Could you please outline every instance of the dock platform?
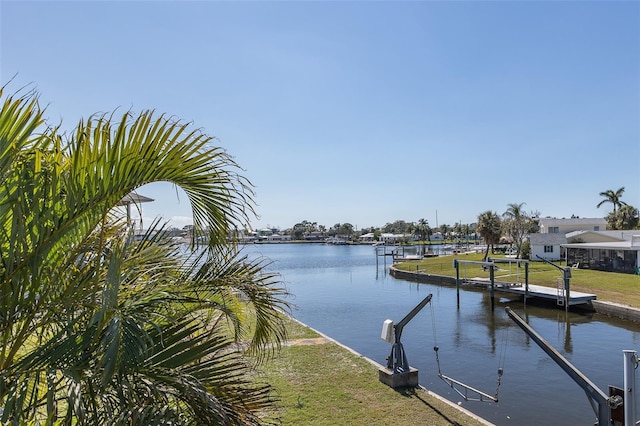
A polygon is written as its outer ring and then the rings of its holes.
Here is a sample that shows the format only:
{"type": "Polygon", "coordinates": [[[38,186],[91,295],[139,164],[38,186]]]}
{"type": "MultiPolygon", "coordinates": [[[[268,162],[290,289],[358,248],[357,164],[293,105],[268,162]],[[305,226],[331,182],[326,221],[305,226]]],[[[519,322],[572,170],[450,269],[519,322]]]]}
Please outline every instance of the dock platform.
{"type": "MultiPolygon", "coordinates": [[[[532,297],[556,300],[560,299],[564,299],[564,292],[563,288],[559,293],[559,289],[544,286],[529,284],[528,287],[527,297],[531,298],[532,297]]],[[[570,291],[570,297],[567,305],[571,306],[588,303],[598,298],[595,294],[585,293],[577,291],[570,291]]],[[[508,287],[497,289],[500,291],[517,294],[525,296],[525,290],[524,285],[520,287],[508,287]]]]}
{"type": "MultiPolygon", "coordinates": [[[[520,295],[529,298],[536,298],[554,300],[563,305],[565,297],[563,288],[556,288],[530,284],[526,292],[525,285],[521,283],[514,283],[494,281],[494,291],[520,295]]],[[[585,293],[571,290],[568,305],[570,306],[588,303],[598,298],[595,294],[585,293]]],[[[464,280],[464,284],[482,287],[489,288],[491,284],[489,280],[480,278],[464,280]]]]}

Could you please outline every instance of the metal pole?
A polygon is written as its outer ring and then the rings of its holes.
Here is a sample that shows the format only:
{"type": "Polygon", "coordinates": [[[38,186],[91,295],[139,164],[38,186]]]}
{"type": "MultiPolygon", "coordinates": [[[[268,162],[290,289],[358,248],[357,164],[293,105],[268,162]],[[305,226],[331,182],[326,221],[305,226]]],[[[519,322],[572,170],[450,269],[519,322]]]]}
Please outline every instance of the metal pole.
{"type": "Polygon", "coordinates": [[[571,273],[570,268],[566,267],[565,268],[563,274],[564,278],[565,296],[565,312],[568,313],[570,297],[570,281],[571,273]]]}
{"type": "Polygon", "coordinates": [[[525,292],[524,303],[526,307],[526,302],[528,297],[529,283],[529,270],[528,263],[529,262],[525,263],[525,292]]]}
{"type": "Polygon", "coordinates": [[[384,247],[383,265],[383,266],[385,270],[387,269],[386,266],[387,254],[387,250],[386,241],[384,247]]]}
{"type": "Polygon", "coordinates": [[[454,259],[454,263],[456,270],[456,281],[457,301],[457,306],[459,309],[460,305],[460,295],[459,291],[460,287],[459,270],[459,263],[458,261],[454,259]]]}
{"type": "Polygon", "coordinates": [[[489,266],[490,270],[490,280],[491,284],[490,293],[491,303],[491,307],[492,313],[494,310],[494,265],[490,265],[492,266],[489,266]]]}
{"type": "Polygon", "coordinates": [[[627,425],[634,426],[636,421],[635,393],[635,369],[638,362],[637,352],[633,350],[623,350],[624,360],[624,424],[627,425]]]}

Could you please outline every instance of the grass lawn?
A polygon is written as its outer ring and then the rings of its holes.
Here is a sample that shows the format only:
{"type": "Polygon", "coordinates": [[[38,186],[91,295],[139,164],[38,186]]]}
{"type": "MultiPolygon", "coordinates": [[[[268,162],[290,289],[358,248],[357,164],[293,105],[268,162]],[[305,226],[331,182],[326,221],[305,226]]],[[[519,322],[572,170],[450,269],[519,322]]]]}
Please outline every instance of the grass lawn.
{"type": "MultiPolygon", "coordinates": [[[[608,301],[630,306],[636,308],[640,308],[640,276],[636,275],[578,269],[572,269],[571,289],[583,292],[596,294],[599,301],[608,301]]],[[[431,274],[455,277],[456,271],[453,265],[453,259],[482,261],[483,254],[462,254],[454,256],[447,256],[427,258],[417,262],[408,262],[396,264],[396,268],[407,271],[418,271],[431,274]]],[[[529,262],[529,283],[539,285],[555,287],[558,279],[562,279],[562,272],[556,268],[543,262],[529,262]]],[[[499,264],[500,269],[495,272],[495,279],[502,281],[517,281],[524,282],[524,266],[519,271],[515,264],[499,264]]],[[[489,277],[489,272],[476,265],[460,265],[460,278],[489,277]]],[[[489,257],[499,258],[505,256],[493,255],[489,257]]],[[[562,267],[566,265],[555,263],[562,267]]]]}
{"type": "MultiPolygon", "coordinates": [[[[478,425],[482,423],[433,396],[419,390],[399,392],[378,381],[378,368],[361,357],[330,341],[314,344],[295,344],[284,347],[276,357],[260,368],[264,371],[261,378],[273,385],[280,400],[280,411],[277,415],[284,425],[377,425],[404,424],[445,425],[478,425]]],[[[311,330],[291,321],[289,339],[309,339],[320,336],[311,330]]]]}

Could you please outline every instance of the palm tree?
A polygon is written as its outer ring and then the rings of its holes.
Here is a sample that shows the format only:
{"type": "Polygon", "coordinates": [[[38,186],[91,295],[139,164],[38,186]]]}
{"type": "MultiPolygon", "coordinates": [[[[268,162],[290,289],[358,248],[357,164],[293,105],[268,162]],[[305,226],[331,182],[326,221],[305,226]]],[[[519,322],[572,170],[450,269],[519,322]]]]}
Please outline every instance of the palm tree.
{"type": "Polygon", "coordinates": [[[605,198],[597,204],[597,209],[605,203],[611,203],[613,206],[613,212],[616,212],[617,208],[619,208],[627,204],[620,200],[621,197],[624,192],[625,188],[621,187],[616,191],[610,190],[602,191],[599,195],[605,198]]]}
{"type": "Polygon", "coordinates": [[[606,218],[607,222],[608,228],[612,230],[626,230],[635,229],[638,225],[639,218],[638,215],[638,209],[628,204],[621,207],[616,211],[609,213],[606,218]]]}
{"type": "Polygon", "coordinates": [[[507,209],[503,214],[504,217],[517,220],[521,218],[525,213],[523,209],[523,206],[527,203],[522,203],[516,204],[518,203],[512,203],[508,204],[508,208],[507,209]]]}
{"type": "Polygon", "coordinates": [[[487,247],[483,261],[487,261],[490,246],[492,246],[499,243],[501,235],[501,220],[497,213],[490,211],[485,211],[478,216],[478,221],[476,231],[485,241],[487,245],[487,247]]]}
{"type": "Polygon", "coordinates": [[[281,310],[289,308],[279,276],[264,272],[265,260],[247,258],[226,240],[237,224],[247,223],[254,207],[251,183],[237,173],[239,168],[223,150],[212,145],[212,139],[187,125],[147,110],[137,116],[126,112],[117,123],[114,115],[94,116],[80,123],[68,138],[56,127],[47,127],[35,93],[5,97],[2,87],[0,117],[0,283],[0,424],[48,423],[81,424],[260,424],[262,414],[274,405],[267,385],[254,383],[250,378],[251,368],[236,342],[247,339],[249,350],[259,362],[285,339],[281,310]],[[162,224],[156,221],[141,242],[129,239],[127,218],[116,207],[121,199],[143,185],[158,181],[172,182],[186,192],[195,215],[190,256],[172,242],[162,224]],[[197,247],[198,235],[207,235],[207,246],[197,247]]]}
{"type": "Polygon", "coordinates": [[[524,241],[528,233],[530,232],[533,225],[533,221],[529,215],[525,213],[523,207],[526,203],[510,203],[507,210],[503,214],[504,219],[503,226],[507,235],[511,238],[516,247],[516,257],[519,259],[524,241]]]}
{"type": "Polygon", "coordinates": [[[464,236],[464,240],[468,247],[469,241],[469,235],[471,232],[471,227],[469,224],[465,224],[461,226],[462,232],[462,233],[464,236]]]}
{"type": "Polygon", "coordinates": [[[422,241],[421,254],[424,255],[425,251],[425,241],[430,241],[431,229],[429,226],[427,219],[421,218],[417,223],[411,226],[411,232],[419,237],[420,241],[422,241]]]}
{"type": "Polygon", "coordinates": [[[447,240],[449,234],[450,228],[447,224],[441,224],[439,228],[443,238],[443,242],[447,240]]]}

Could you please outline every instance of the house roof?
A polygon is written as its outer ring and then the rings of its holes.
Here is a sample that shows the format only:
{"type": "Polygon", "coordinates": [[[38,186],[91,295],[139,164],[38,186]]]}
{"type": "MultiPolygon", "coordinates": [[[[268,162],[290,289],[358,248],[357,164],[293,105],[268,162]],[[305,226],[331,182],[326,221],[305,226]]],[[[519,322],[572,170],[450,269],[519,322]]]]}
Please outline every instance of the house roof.
{"type": "Polygon", "coordinates": [[[564,244],[568,241],[564,234],[548,234],[534,233],[529,235],[530,244],[533,246],[548,245],[559,245],[564,244]]]}
{"type": "MultiPolygon", "coordinates": [[[[593,240],[587,242],[596,242],[598,241],[593,241],[598,239],[602,240],[615,241],[624,241],[625,239],[620,237],[619,231],[614,231],[614,233],[610,233],[598,231],[589,231],[581,230],[567,233],[566,236],[567,240],[576,239],[589,239],[593,240]]],[[[630,235],[628,239],[632,239],[630,235]]]]}
{"type": "Polygon", "coordinates": [[[599,249],[608,250],[635,250],[640,251],[640,230],[627,230],[623,231],[619,230],[617,231],[576,231],[565,234],[545,234],[537,233],[529,234],[529,241],[532,246],[549,245],[559,245],[565,248],[599,249]],[[609,241],[596,241],[576,243],[567,243],[569,239],[586,237],[587,240],[591,236],[592,240],[605,239],[609,241]]]}
{"type": "Polygon", "coordinates": [[[640,247],[633,247],[630,240],[625,241],[606,242],[594,243],[584,243],[562,244],[562,247],[569,248],[596,249],[611,250],[638,250],[640,247]]]}
{"type": "Polygon", "coordinates": [[[148,202],[152,202],[155,200],[154,199],[138,194],[134,192],[131,192],[121,199],[121,200],[116,204],[120,206],[124,205],[144,203],[148,202]]]}
{"type": "Polygon", "coordinates": [[[571,218],[567,219],[547,218],[539,218],[539,224],[546,226],[572,225],[588,225],[599,224],[606,225],[607,223],[606,218],[571,218]]]}
{"type": "Polygon", "coordinates": [[[636,229],[637,230],[616,230],[598,231],[598,233],[604,235],[622,240],[626,240],[630,241],[634,235],[640,235],[640,230],[636,229]]]}

